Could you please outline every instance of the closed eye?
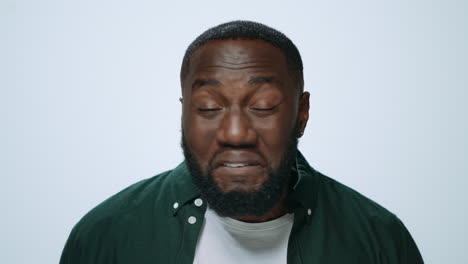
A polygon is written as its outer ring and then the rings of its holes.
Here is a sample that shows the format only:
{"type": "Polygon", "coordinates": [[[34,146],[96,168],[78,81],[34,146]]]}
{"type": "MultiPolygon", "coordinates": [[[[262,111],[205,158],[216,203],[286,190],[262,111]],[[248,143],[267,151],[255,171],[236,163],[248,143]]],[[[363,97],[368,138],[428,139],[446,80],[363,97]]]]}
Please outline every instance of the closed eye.
{"type": "Polygon", "coordinates": [[[262,108],[258,107],[255,107],[251,108],[252,110],[259,111],[269,111],[274,110],[276,106],[272,106],[274,107],[260,107],[262,108]]]}
{"type": "Polygon", "coordinates": [[[277,104],[276,106],[270,107],[251,107],[250,110],[253,115],[260,117],[267,117],[272,115],[276,113],[278,109],[277,104]]]}
{"type": "Polygon", "coordinates": [[[220,108],[198,108],[198,111],[203,112],[218,111],[223,109],[220,108]]]}

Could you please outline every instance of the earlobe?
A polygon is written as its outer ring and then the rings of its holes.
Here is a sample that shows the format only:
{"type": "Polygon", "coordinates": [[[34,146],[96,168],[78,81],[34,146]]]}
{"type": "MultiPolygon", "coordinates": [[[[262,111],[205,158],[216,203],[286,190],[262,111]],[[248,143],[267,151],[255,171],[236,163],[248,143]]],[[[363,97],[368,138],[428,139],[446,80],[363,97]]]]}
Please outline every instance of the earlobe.
{"type": "Polygon", "coordinates": [[[297,136],[299,138],[303,136],[304,132],[303,130],[299,129],[297,136]]]}

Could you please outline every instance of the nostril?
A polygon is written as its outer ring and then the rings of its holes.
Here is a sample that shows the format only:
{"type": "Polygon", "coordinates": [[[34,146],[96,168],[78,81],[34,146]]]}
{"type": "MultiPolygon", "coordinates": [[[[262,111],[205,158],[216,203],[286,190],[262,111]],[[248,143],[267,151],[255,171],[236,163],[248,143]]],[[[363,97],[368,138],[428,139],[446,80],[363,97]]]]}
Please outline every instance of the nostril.
{"type": "Polygon", "coordinates": [[[219,130],[218,137],[220,143],[224,145],[235,146],[251,146],[255,144],[256,140],[255,132],[251,126],[250,122],[247,118],[240,114],[235,114],[231,113],[226,115],[219,130]]]}

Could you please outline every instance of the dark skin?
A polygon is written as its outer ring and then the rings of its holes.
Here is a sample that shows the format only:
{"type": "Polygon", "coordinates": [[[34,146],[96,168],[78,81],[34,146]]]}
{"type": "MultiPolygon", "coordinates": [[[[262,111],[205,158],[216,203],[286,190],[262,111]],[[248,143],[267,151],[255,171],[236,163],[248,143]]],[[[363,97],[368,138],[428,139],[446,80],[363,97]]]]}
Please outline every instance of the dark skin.
{"type": "MultiPolygon", "coordinates": [[[[236,191],[252,192],[259,189],[268,177],[267,166],[277,170],[291,134],[302,135],[308,121],[309,93],[301,91],[288,68],[285,56],[281,50],[262,40],[229,40],[211,41],[201,47],[192,55],[187,74],[182,82],[183,94],[182,124],[187,144],[205,174],[211,168],[213,178],[223,192],[236,191]],[[297,121],[299,131],[292,131],[297,121]]],[[[287,196],[287,189],[285,188],[282,198],[269,212],[260,217],[248,216],[236,217],[237,220],[248,222],[262,222],[278,218],[286,213],[284,201],[287,196]]]]}

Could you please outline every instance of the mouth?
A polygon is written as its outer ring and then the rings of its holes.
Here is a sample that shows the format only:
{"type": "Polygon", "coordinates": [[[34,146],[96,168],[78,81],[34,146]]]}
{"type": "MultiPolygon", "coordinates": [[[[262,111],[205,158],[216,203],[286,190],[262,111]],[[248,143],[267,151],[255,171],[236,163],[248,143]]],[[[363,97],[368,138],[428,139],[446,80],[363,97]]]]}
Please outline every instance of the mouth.
{"type": "Polygon", "coordinates": [[[262,174],[265,168],[257,163],[252,163],[230,162],[224,162],[215,168],[214,173],[215,176],[224,177],[230,177],[237,180],[252,177],[256,175],[262,174]]]}
{"type": "Polygon", "coordinates": [[[252,163],[228,162],[224,162],[213,171],[212,174],[213,179],[224,192],[235,191],[240,191],[249,192],[258,189],[267,179],[265,172],[266,171],[261,165],[252,163]]]}
{"type": "Polygon", "coordinates": [[[242,167],[251,166],[254,164],[242,163],[223,163],[223,165],[221,166],[232,168],[238,168],[242,167]]]}
{"type": "Polygon", "coordinates": [[[215,180],[221,185],[226,185],[224,189],[229,189],[228,185],[234,186],[235,185],[250,185],[254,186],[265,179],[265,175],[266,169],[265,162],[259,154],[251,152],[239,150],[232,150],[228,151],[225,151],[217,155],[212,164],[212,174],[215,180]]]}
{"type": "Polygon", "coordinates": [[[257,154],[249,152],[241,151],[227,151],[218,155],[212,163],[212,168],[238,168],[256,166],[263,166],[264,162],[261,157],[257,154]]]}

